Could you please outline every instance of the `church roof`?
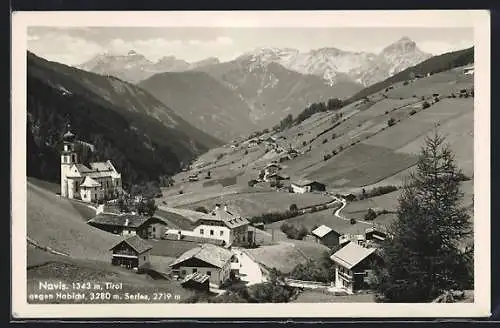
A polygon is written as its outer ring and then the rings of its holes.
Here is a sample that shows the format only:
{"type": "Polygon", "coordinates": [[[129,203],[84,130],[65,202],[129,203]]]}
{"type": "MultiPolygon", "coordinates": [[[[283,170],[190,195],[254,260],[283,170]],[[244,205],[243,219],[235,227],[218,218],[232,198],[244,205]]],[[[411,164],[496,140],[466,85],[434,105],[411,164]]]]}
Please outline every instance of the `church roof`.
{"type": "Polygon", "coordinates": [[[113,169],[109,164],[108,162],[91,162],[93,163],[89,163],[89,164],[93,171],[112,171],[113,169]]]}
{"type": "Polygon", "coordinates": [[[99,182],[96,181],[89,176],[86,176],[83,183],[79,186],[84,187],[97,187],[101,186],[99,182]]]}

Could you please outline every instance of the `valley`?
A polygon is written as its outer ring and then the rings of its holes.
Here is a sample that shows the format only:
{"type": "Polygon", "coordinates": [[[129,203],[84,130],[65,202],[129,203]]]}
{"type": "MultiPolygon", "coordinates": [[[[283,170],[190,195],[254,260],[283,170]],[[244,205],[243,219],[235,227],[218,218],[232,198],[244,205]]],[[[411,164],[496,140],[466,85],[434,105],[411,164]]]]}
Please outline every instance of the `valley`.
{"type": "MultiPolygon", "coordinates": [[[[413,41],[404,38],[377,54],[350,54],[331,47],[303,54],[291,49],[272,49],[246,54],[230,62],[211,60],[193,64],[169,57],[152,64],[135,52],[111,65],[106,58],[80,66],[94,73],[47,61],[28,52],[28,138],[27,229],[28,290],[34,293],[39,279],[58,279],[68,284],[75,280],[123,282],[128,292],[154,293],[169,289],[186,303],[196,303],[205,296],[211,303],[244,296],[259,303],[260,292],[270,286],[294,293],[285,302],[374,302],[374,293],[364,281],[361,288],[339,282],[339,266],[334,257],[351,246],[371,256],[391,234],[391,225],[396,222],[405,179],[418,168],[421,148],[435,131],[444,136],[463,175],[459,176],[463,207],[474,221],[474,75],[466,73],[470,62],[462,63],[459,55],[439,59],[442,70],[426,64],[435,58],[419,50],[413,41]],[[78,133],[81,163],[97,164],[109,159],[123,176],[125,186],[119,195],[89,202],[60,194],[60,149],[72,150],[74,135],[62,134],[69,119],[78,133]],[[158,190],[153,197],[131,191],[133,186],[153,183],[158,190]],[[150,67],[139,75],[120,66],[129,60],[150,67]],[[289,287],[291,279],[297,284],[317,284],[319,289],[289,287]],[[325,59],[318,65],[307,64],[312,56],[325,59]],[[93,218],[101,219],[102,228],[87,224],[93,218]],[[249,295],[234,292],[234,285],[243,288],[249,295]],[[303,278],[308,274],[320,276],[323,280],[303,278]],[[144,209],[152,199],[152,213],[144,209]],[[373,72],[376,61],[381,72],[373,72]],[[305,268],[321,268],[308,272],[305,268]],[[332,99],[336,105],[326,105],[332,99]]],[[[472,236],[460,239],[459,248],[466,250],[473,241],[472,236]]],[[[92,188],[82,182],[80,188],[92,188]]]]}

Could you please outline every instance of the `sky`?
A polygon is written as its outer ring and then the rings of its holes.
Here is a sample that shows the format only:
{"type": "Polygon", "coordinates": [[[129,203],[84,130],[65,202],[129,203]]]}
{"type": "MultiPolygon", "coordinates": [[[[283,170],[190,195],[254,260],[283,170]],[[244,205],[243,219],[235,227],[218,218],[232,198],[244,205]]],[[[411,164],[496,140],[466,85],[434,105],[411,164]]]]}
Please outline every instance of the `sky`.
{"type": "Polygon", "coordinates": [[[438,28],[381,27],[371,28],[357,28],[335,27],[331,28],[315,27],[308,28],[300,27],[251,27],[245,28],[211,27],[205,28],[192,27],[28,27],[27,48],[39,56],[49,60],[71,65],[78,65],[102,53],[125,54],[132,49],[153,61],[165,56],[173,56],[191,62],[217,56],[222,61],[231,60],[245,52],[264,47],[293,48],[305,52],[313,49],[332,47],[348,51],[360,51],[378,53],[385,47],[405,36],[415,41],[421,50],[435,55],[451,51],[463,49],[473,45],[473,28],[442,27],[438,28]]]}

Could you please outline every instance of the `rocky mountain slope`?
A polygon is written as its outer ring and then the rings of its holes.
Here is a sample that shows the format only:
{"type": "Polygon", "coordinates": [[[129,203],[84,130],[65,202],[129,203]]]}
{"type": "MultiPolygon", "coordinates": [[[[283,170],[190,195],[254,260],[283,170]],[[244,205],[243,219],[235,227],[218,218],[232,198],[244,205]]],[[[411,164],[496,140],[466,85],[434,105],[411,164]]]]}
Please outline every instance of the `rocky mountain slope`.
{"type": "Polygon", "coordinates": [[[93,145],[95,150],[84,156],[89,160],[104,160],[111,159],[119,171],[123,174],[125,184],[136,183],[155,179],[164,174],[171,174],[178,170],[195,156],[218,144],[218,140],[193,127],[161,102],[145,91],[134,85],[122,81],[114,77],[105,77],[60,64],[47,61],[28,52],[27,75],[27,109],[28,175],[51,181],[59,181],[59,152],[61,145],[61,135],[65,132],[67,120],[71,121],[72,127],[78,138],[93,145]]]}
{"type": "Polygon", "coordinates": [[[208,58],[198,62],[190,63],[184,60],[176,58],[175,56],[165,56],[154,62],[148,59],[143,55],[131,50],[125,55],[100,54],[77,67],[81,69],[103,75],[109,75],[114,76],[131,83],[135,83],[148,78],[156,73],[184,71],[201,67],[207,65],[215,64],[220,61],[216,58],[208,58]]]}
{"type": "Polygon", "coordinates": [[[256,124],[250,119],[250,109],[248,105],[237,93],[209,75],[203,72],[170,72],[157,74],[139,83],[140,87],[147,90],[159,100],[177,110],[179,114],[190,123],[204,131],[222,140],[228,140],[258,128],[256,124]]]}
{"type": "Polygon", "coordinates": [[[407,37],[403,38],[384,48],[380,53],[358,52],[346,51],[331,47],[315,49],[305,53],[301,53],[295,49],[286,48],[282,49],[276,48],[268,48],[258,49],[242,55],[237,59],[250,61],[261,64],[278,63],[291,70],[304,74],[312,74],[323,78],[331,85],[347,81],[356,82],[366,86],[384,80],[390,76],[433,56],[422,51],[417,47],[416,43],[407,37]]]}

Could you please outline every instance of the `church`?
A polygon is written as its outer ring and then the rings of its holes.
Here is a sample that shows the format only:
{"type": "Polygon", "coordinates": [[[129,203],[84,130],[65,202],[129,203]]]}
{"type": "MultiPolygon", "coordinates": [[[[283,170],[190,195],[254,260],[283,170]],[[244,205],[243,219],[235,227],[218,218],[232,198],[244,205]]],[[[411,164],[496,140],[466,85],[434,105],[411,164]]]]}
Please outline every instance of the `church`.
{"type": "Polygon", "coordinates": [[[70,131],[70,127],[68,124],[68,130],[63,136],[63,150],[61,154],[61,196],[73,199],[79,199],[86,202],[95,202],[102,199],[116,197],[122,190],[122,184],[121,175],[109,160],[105,162],[93,162],[88,164],[88,166],[78,162],[78,157],[75,148],[75,135],[70,131]]]}

